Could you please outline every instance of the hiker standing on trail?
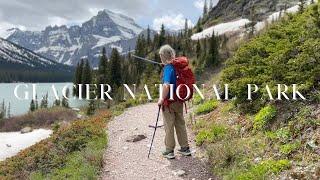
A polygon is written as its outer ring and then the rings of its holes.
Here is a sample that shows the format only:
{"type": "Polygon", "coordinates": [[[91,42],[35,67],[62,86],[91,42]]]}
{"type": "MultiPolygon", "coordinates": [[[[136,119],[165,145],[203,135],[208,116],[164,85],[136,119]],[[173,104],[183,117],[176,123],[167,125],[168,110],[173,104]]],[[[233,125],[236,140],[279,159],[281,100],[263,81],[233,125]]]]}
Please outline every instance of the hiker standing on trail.
{"type": "Polygon", "coordinates": [[[159,52],[161,60],[164,65],[163,70],[163,74],[162,78],[163,86],[162,97],[159,97],[158,105],[162,107],[162,113],[164,118],[165,138],[165,142],[166,150],[162,153],[165,158],[171,159],[175,158],[174,151],[175,147],[175,143],[174,130],[175,129],[178,141],[181,147],[181,148],[178,152],[186,156],[190,156],[191,152],[189,147],[186,126],[183,114],[183,102],[176,101],[168,103],[169,94],[170,90],[170,84],[173,84],[174,92],[176,91],[177,81],[176,70],[173,64],[172,64],[175,59],[175,52],[173,48],[169,45],[165,45],[161,47],[159,52]]]}

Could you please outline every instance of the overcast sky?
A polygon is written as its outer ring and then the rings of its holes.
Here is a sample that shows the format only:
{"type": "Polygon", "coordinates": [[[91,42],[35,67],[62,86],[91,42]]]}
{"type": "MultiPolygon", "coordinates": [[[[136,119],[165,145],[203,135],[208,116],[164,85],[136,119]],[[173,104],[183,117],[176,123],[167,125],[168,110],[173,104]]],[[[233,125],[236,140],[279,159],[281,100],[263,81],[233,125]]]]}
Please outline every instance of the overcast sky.
{"type": "MultiPolygon", "coordinates": [[[[184,27],[184,19],[186,18],[190,20],[190,24],[195,24],[202,11],[204,0],[0,0],[0,36],[4,35],[5,30],[13,27],[17,27],[23,30],[42,30],[49,25],[69,25],[80,24],[85,21],[89,20],[92,16],[96,15],[99,10],[106,9],[124,14],[135,19],[138,24],[143,27],[147,27],[148,25],[157,30],[163,22],[167,27],[173,29],[179,29],[184,27]]],[[[215,5],[218,0],[213,0],[215,5]]]]}

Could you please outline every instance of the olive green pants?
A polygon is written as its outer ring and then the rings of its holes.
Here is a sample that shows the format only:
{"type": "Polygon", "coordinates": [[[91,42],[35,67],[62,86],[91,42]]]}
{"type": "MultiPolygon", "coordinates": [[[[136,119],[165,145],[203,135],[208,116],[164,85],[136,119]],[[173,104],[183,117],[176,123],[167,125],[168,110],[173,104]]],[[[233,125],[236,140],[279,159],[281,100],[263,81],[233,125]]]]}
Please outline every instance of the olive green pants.
{"type": "Polygon", "coordinates": [[[165,136],[165,145],[167,150],[174,150],[175,146],[175,144],[174,129],[175,129],[178,141],[181,147],[189,147],[188,142],[186,127],[184,118],[183,113],[183,104],[178,102],[174,102],[176,103],[172,103],[169,107],[170,108],[166,107],[162,110],[164,120],[165,136]]]}

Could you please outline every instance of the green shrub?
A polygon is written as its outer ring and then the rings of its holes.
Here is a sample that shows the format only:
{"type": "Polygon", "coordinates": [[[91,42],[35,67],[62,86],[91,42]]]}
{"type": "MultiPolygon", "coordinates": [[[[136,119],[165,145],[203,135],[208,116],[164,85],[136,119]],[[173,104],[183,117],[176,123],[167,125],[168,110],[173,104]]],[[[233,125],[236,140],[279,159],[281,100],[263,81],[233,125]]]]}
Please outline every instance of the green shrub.
{"type": "Polygon", "coordinates": [[[86,120],[80,120],[72,122],[69,126],[65,126],[61,127],[49,138],[40,142],[33,146],[22,151],[16,156],[9,158],[4,161],[0,162],[0,179],[63,179],[67,178],[76,179],[94,179],[98,178],[102,163],[103,154],[107,141],[107,137],[105,129],[106,120],[111,118],[111,113],[107,111],[98,114],[86,120]]]}
{"type": "Polygon", "coordinates": [[[286,144],[280,146],[280,152],[283,154],[288,155],[290,154],[299,148],[299,147],[302,145],[298,142],[294,143],[290,143],[286,144]]]}
{"type": "Polygon", "coordinates": [[[269,122],[276,116],[277,112],[276,108],[274,106],[270,105],[267,106],[263,108],[258,112],[254,118],[253,122],[253,126],[255,130],[263,130],[266,126],[268,122],[269,122]]]}
{"type": "Polygon", "coordinates": [[[212,124],[209,129],[204,129],[200,130],[198,134],[196,135],[195,140],[196,141],[196,145],[200,146],[201,145],[205,142],[213,142],[220,138],[224,136],[226,132],[226,127],[222,125],[216,124],[212,124]]]}
{"type": "Polygon", "coordinates": [[[218,106],[218,102],[215,100],[211,100],[204,102],[205,103],[199,105],[195,111],[195,112],[197,115],[204,114],[208,113],[212,111],[218,106]]]}
{"type": "Polygon", "coordinates": [[[261,179],[265,179],[270,176],[269,175],[273,174],[277,174],[286,169],[290,168],[290,162],[287,160],[277,160],[279,161],[271,160],[265,160],[267,161],[262,161],[262,162],[256,165],[251,166],[247,171],[244,171],[238,172],[234,174],[233,175],[232,179],[244,180],[261,179]]]}
{"type": "Polygon", "coordinates": [[[193,98],[193,103],[194,105],[198,105],[203,102],[203,100],[199,94],[196,94],[193,98]]]}

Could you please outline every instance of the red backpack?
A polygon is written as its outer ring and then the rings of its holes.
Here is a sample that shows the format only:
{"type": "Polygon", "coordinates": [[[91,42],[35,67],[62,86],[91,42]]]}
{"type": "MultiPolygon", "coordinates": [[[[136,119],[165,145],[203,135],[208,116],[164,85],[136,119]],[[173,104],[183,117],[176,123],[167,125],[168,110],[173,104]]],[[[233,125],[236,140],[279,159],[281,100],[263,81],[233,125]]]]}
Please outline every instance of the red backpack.
{"type": "Polygon", "coordinates": [[[193,95],[193,84],[195,84],[195,78],[193,73],[191,69],[188,65],[189,65],[189,62],[187,58],[185,57],[179,57],[175,59],[174,59],[172,63],[175,69],[177,79],[176,80],[176,88],[178,88],[181,84],[181,86],[178,93],[181,98],[185,98],[187,95],[187,86],[190,90],[190,95],[189,97],[185,99],[181,99],[177,97],[176,92],[174,92],[174,100],[171,100],[167,98],[165,99],[163,104],[164,106],[168,106],[172,103],[177,101],[183,103],[184,103],[189,100],[192,99],[193,95]]]}

